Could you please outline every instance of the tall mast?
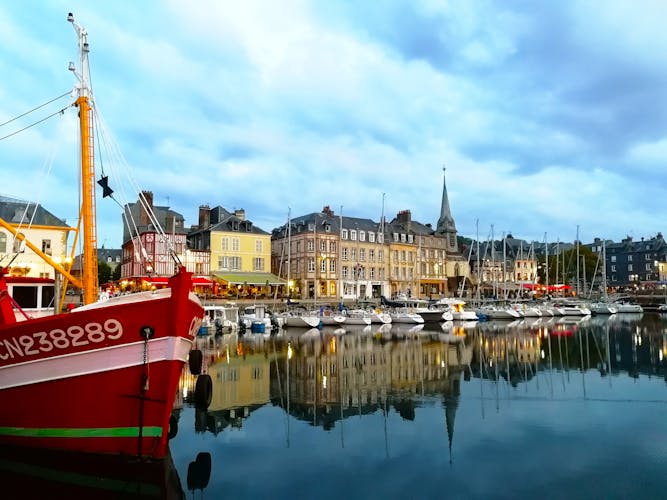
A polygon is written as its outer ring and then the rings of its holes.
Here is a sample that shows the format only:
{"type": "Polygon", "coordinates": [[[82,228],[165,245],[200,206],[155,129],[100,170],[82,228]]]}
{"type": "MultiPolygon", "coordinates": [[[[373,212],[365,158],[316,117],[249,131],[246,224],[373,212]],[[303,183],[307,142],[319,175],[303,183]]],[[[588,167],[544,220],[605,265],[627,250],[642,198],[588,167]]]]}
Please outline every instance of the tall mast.
{"type": "Polygon", "coordinates": [[[504,300],[508,300],[508,292],[507,285],[508,285],[506,273],[506,235],[503,231],[503,260],[502,271],[503,275],[502,279],[504,291],[504,300]]]}
{"type": "Polygon", "coordinates": [[[480,260],[479,229],[479,219],[476,219],[476,237],[477,249],[476,254],[477,260],[477,288],[476,297],[479,302],[480,299],[480,288],[481,284],[480,271],[480,260]]]}
{"type": "Polygon", "coordinates": [[[340,297],[340,303],[343,304],[344,294],[342,278],[342,243],[343,215],[343,205],[340,206],[339,223],[339,232],[338,255],[338,264],[336,268],[337,273],[338,277],[338,293],[340,297]]]}
{"type": "Polygon", "coordinates": [[[315,306],[317,305],[318,285],[319,287],[318,274],[318,259],[317,236],[317,214],[315,214],[314,223],[313,233],[314,239],[314,259],[315,263],[314,274],[314,302],[315,306]]]}
{"type": "Polygon", "coordinates": [[[291,277],[291,207],[288,207],[287,230],[287,284],[288,298],[291,298],[291,287],[290,283],[291,277]]]}
{"type": "MultiPolygon", "coordinates": [[[[385,217],[384,213],[385,205],[385,197],[386,193],[382,192],[382,204],[380,224],[381,244],[381,248],[384,248],[385,224],[385,217]]],[[[384,284],[387,282],[383,274],[383,279],[381,287],[381,293],[388,295],[390,295],[389,291],[384,291],[384,284]]],[[[384,262],[383,265],[384,268],[384,262]]]]}
{"type": "Polygon", "coordinates": [[[603,286],[603,297],[605,302],[609,301],[608,300],[607,288],[606,267],[606,242],[603,238],[602,253],[602,264],[603,286]]]}
{"type": "Polygon", "coordinates": [[[548,295],[549,293],[549,263],[548,261],[549,253],[547,235],[546,231],[544,236],[545,244],[545,294],[548,295]]]}
{"type": "Polygon", "coordinates": [[[576,294],[578,298],[580,292],[579,287],[580,272],[579,263],[579,225],[577,225],[576,251],[576,281],[576,294]]]}
{"type": "Polygon", "coordinates": [[[558,280],[559,272],[559,267],[560,253],[559,242],[559,238],[557,238],[556,251],[556,256],[555,277],[555,284],[559,284],[559,278],[558,280]]]}
{"type": "Polygon", "coordinates": [[[76,72],[74,64],[70,63],[69,68],[75,75],[79,82],[76,89],[78,97],[74,104],[79,108],[79,124],[80,128],[82,200],[81,212],[83,232],[82,272],[83,298],[84,304],[89,304],[96,301],[98,297],[98,272],[97,249],[96,220],[94,156],[92,109],[90,105],[91,90],[90,86],[89,63],[88,59],[89,47],[86,30],[74,21],[74,16],[70,12],[67,19],[73,26],[79,40],[80,73],[76,72]]]}
{"type": "Polygon", "coordinates": [[[491,228],[491,250],[492,274],[493,280],[492,284],[494,299],[497,299],[497,272],[495,268],[495,251],[494,230],[494,226],[492,223],[491,228]]]}

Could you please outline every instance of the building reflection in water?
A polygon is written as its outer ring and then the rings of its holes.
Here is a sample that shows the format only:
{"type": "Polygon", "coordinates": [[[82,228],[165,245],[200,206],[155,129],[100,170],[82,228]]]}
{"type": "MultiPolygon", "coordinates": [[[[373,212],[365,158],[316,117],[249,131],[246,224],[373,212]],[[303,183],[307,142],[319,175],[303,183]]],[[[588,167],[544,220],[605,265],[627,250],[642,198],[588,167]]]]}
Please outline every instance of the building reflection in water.
{"type": "MultiPolygon", "coordinates": [[[[198,432],[218,433],[229,427],[243,427],[243,421],[259,408],[269,404],[283,409],[290,418],[300,420],[328,431],[347,418],[381,412],[386,416],[392,410],[407,420],[414,420],[419,396],[440,396],[445,410],[448,437],[452,440],[454,419],[460,393],[461,377],[469,378],[473,349],[472,341],[462,327],[454,327],[450,323],[435,331],[394,328],[391,336],[387,328],[375,327],[371,330],[338,329],[286,330],[275,336],[253,334],[242,337],[232,334],[196,340],[204,353],[205,370],[213,379],[213,398],[208,410],[196,410],[195,427],[198,432]]],[[[185,370],[183,374],[176,408],[191,403],[196,379],[185,370]]]]}
{"type": "MultiPolygon", "coordinates": [[[[217,434],[228,427],[239,428],[254,411],[266,405],[282,408],[285,413],[288,445],[290,419],[296,419],[327,431],[341,425],[341,442],[344,446],[342,427],[345,419],[380,412],[386,416],[393,411],[410,422],[424,397],[441,397],[450,445],[453,438],[453,427],[463,380],[479,379],[483,413],[485,400],[501,398],[501,386],[509,398],[511,390],[534,381],[545,394],[553,396],[556,385],[572,383],[574,374],[597,369],[602,377],[624,373],[634,378],[642,374],[666,378],[667,327],[659,317],[636,317],[617,315],[611,318],[546,318],[508,322],[494,321],[455,325],[449,322],[433,330],[374,326],[364,329],[283,330],[277,335],[248,334],[242,337],[233,334],[197,339],[198,347],[204,351],[205,370],[213,379],[213,398],[208,410],[196,410],[195,430],[217,434]]],[[[177,407],[190,403],[196,378],[184,370],[177,407]]],[[[583,374],[581,380],[585,398],[586,388],[583,374]]]]}

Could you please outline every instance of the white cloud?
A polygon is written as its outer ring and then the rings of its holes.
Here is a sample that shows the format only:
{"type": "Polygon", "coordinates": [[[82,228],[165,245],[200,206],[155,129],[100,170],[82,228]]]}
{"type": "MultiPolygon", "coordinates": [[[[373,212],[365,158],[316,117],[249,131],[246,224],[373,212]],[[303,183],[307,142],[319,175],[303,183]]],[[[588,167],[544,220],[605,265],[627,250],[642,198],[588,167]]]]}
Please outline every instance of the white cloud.
{"type": "MultiPolygon", "coordinates": [[[[385,215],[390,219],[398,210],[410,209],[415,219],[436,224],[440,209],[442,164],[446,163],[451,208],[460,231],[471,237],[476,221],[513,231],[516,237],[541,238],[544,232],[572,239],[578,223],[585,239],[600,235],[618,239],[628,231],[649,235],[659,231],[659,200],[666,196],[662,160],[667,136],[661,80],[655,78],[665,40],[659,22],[664,7],[647,3],[638,8],[625,2],[551,5],[518,11],[490,2],[453,3],[434,0],[376,8],[372,5],[324,5],[306,1],[233,3],[210,1],[187,5],[177,1],[109,4],[93,8],[83,1],[71,7],[80,23],[88,28],[96,97],[140,188],[150,190],[193,222],[200,203],[245,208],[249,217],[266,230],[283,223],[288,205],[296,215],[319,210],[326,204],[347,214],[380,219],[382,193],[386,193],[385,215]]],[[[0,7],[0,67],[9,84],[0,89],[0,122],[72,86],[72,76],[64,69],[75,50],[75,37],[56,4],[43,8],[31,17],[12,5],[0,7]]],[[[54,138],[66,152],[74,146],[64,119],[59,127],[45,126],[3,143],[3,169],[33,170],[48,158],[54,138]]],[[[71,151],[55,162],[54,194],[62,199],[49,208],[58,213],[68,195],[58,195],[72,178],[59,173],[71,160],[71,151]]],[[[104,206],[98,213],[112,220],[103,230],[106,241],[120,245],[117,209],[104,206]]],[[[6,182],[5,195],[30,196],[19,181],[6,182]]],[[[128,201],[136,200],[136,192],[128,190],[128,201]]]]}

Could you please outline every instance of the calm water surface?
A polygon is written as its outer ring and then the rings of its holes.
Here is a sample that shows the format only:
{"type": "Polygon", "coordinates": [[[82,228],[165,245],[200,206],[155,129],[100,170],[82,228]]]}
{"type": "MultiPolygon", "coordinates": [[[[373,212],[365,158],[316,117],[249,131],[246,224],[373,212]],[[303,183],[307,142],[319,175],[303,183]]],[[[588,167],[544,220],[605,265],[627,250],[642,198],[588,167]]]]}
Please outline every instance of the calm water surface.
{"type": "Polygon", "coordinates": [[[207,411],[196,410],[190,403],[195,378],[184,372],[179,408],[179,432],[171,442],[173,460],[187,497],[202,498],[537,498],[665,498],[667,483],[667,318],[652,314],[575,319],[435,325],[418,330],[403,327],[359,329],[287,330],[274,337],[252,334],[199,339],[214,386],[213,400],[207,411]],[[199,453],[211,455],[211,474],[207,481],[197,477],[193,464],[199,453]]]}
{"type": "Polygon", "coordinates": [[[90,458],[64,458],[13,450],[0,455],[0,479],[3,498],[123,498],[347,499],[392,498],[665,498],[667,494],[667,315],[646,314],[574,319],[434,325],[419,329],[404,326],[311,330],[285,330],[274,336],[251,334],[196,339],[205,356],[205,370],[213,380],[213,399],[207,411],[193,406],[196,378],[184,370],[177,400],[178,431],[170,444],[173,466],[166,470],[154,464],[93,462],[90,458]]]}

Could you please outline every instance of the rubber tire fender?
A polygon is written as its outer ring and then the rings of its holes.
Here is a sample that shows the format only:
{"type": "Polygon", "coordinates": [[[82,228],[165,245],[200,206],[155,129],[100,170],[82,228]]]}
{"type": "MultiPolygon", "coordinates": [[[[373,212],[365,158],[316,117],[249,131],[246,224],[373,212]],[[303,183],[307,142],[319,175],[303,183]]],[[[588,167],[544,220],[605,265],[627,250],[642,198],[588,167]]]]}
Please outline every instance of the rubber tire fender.
{"type": "Polygon", "coordinates": [[[188,360],[189,368],[191,375],[198,375],[201,373],[203,364],[203,354],[201,350],[197,349],[192,349],[189,353],[188,360]]]}
{"type": "Polygon", "coordinates": [[[210,405],[212,401],[213,384],[210,375],[206,374],[202,374],[197,377],[195,388],[194,396],[195,402],[195,406],[200,409],[207,409],[210,405]]]}

